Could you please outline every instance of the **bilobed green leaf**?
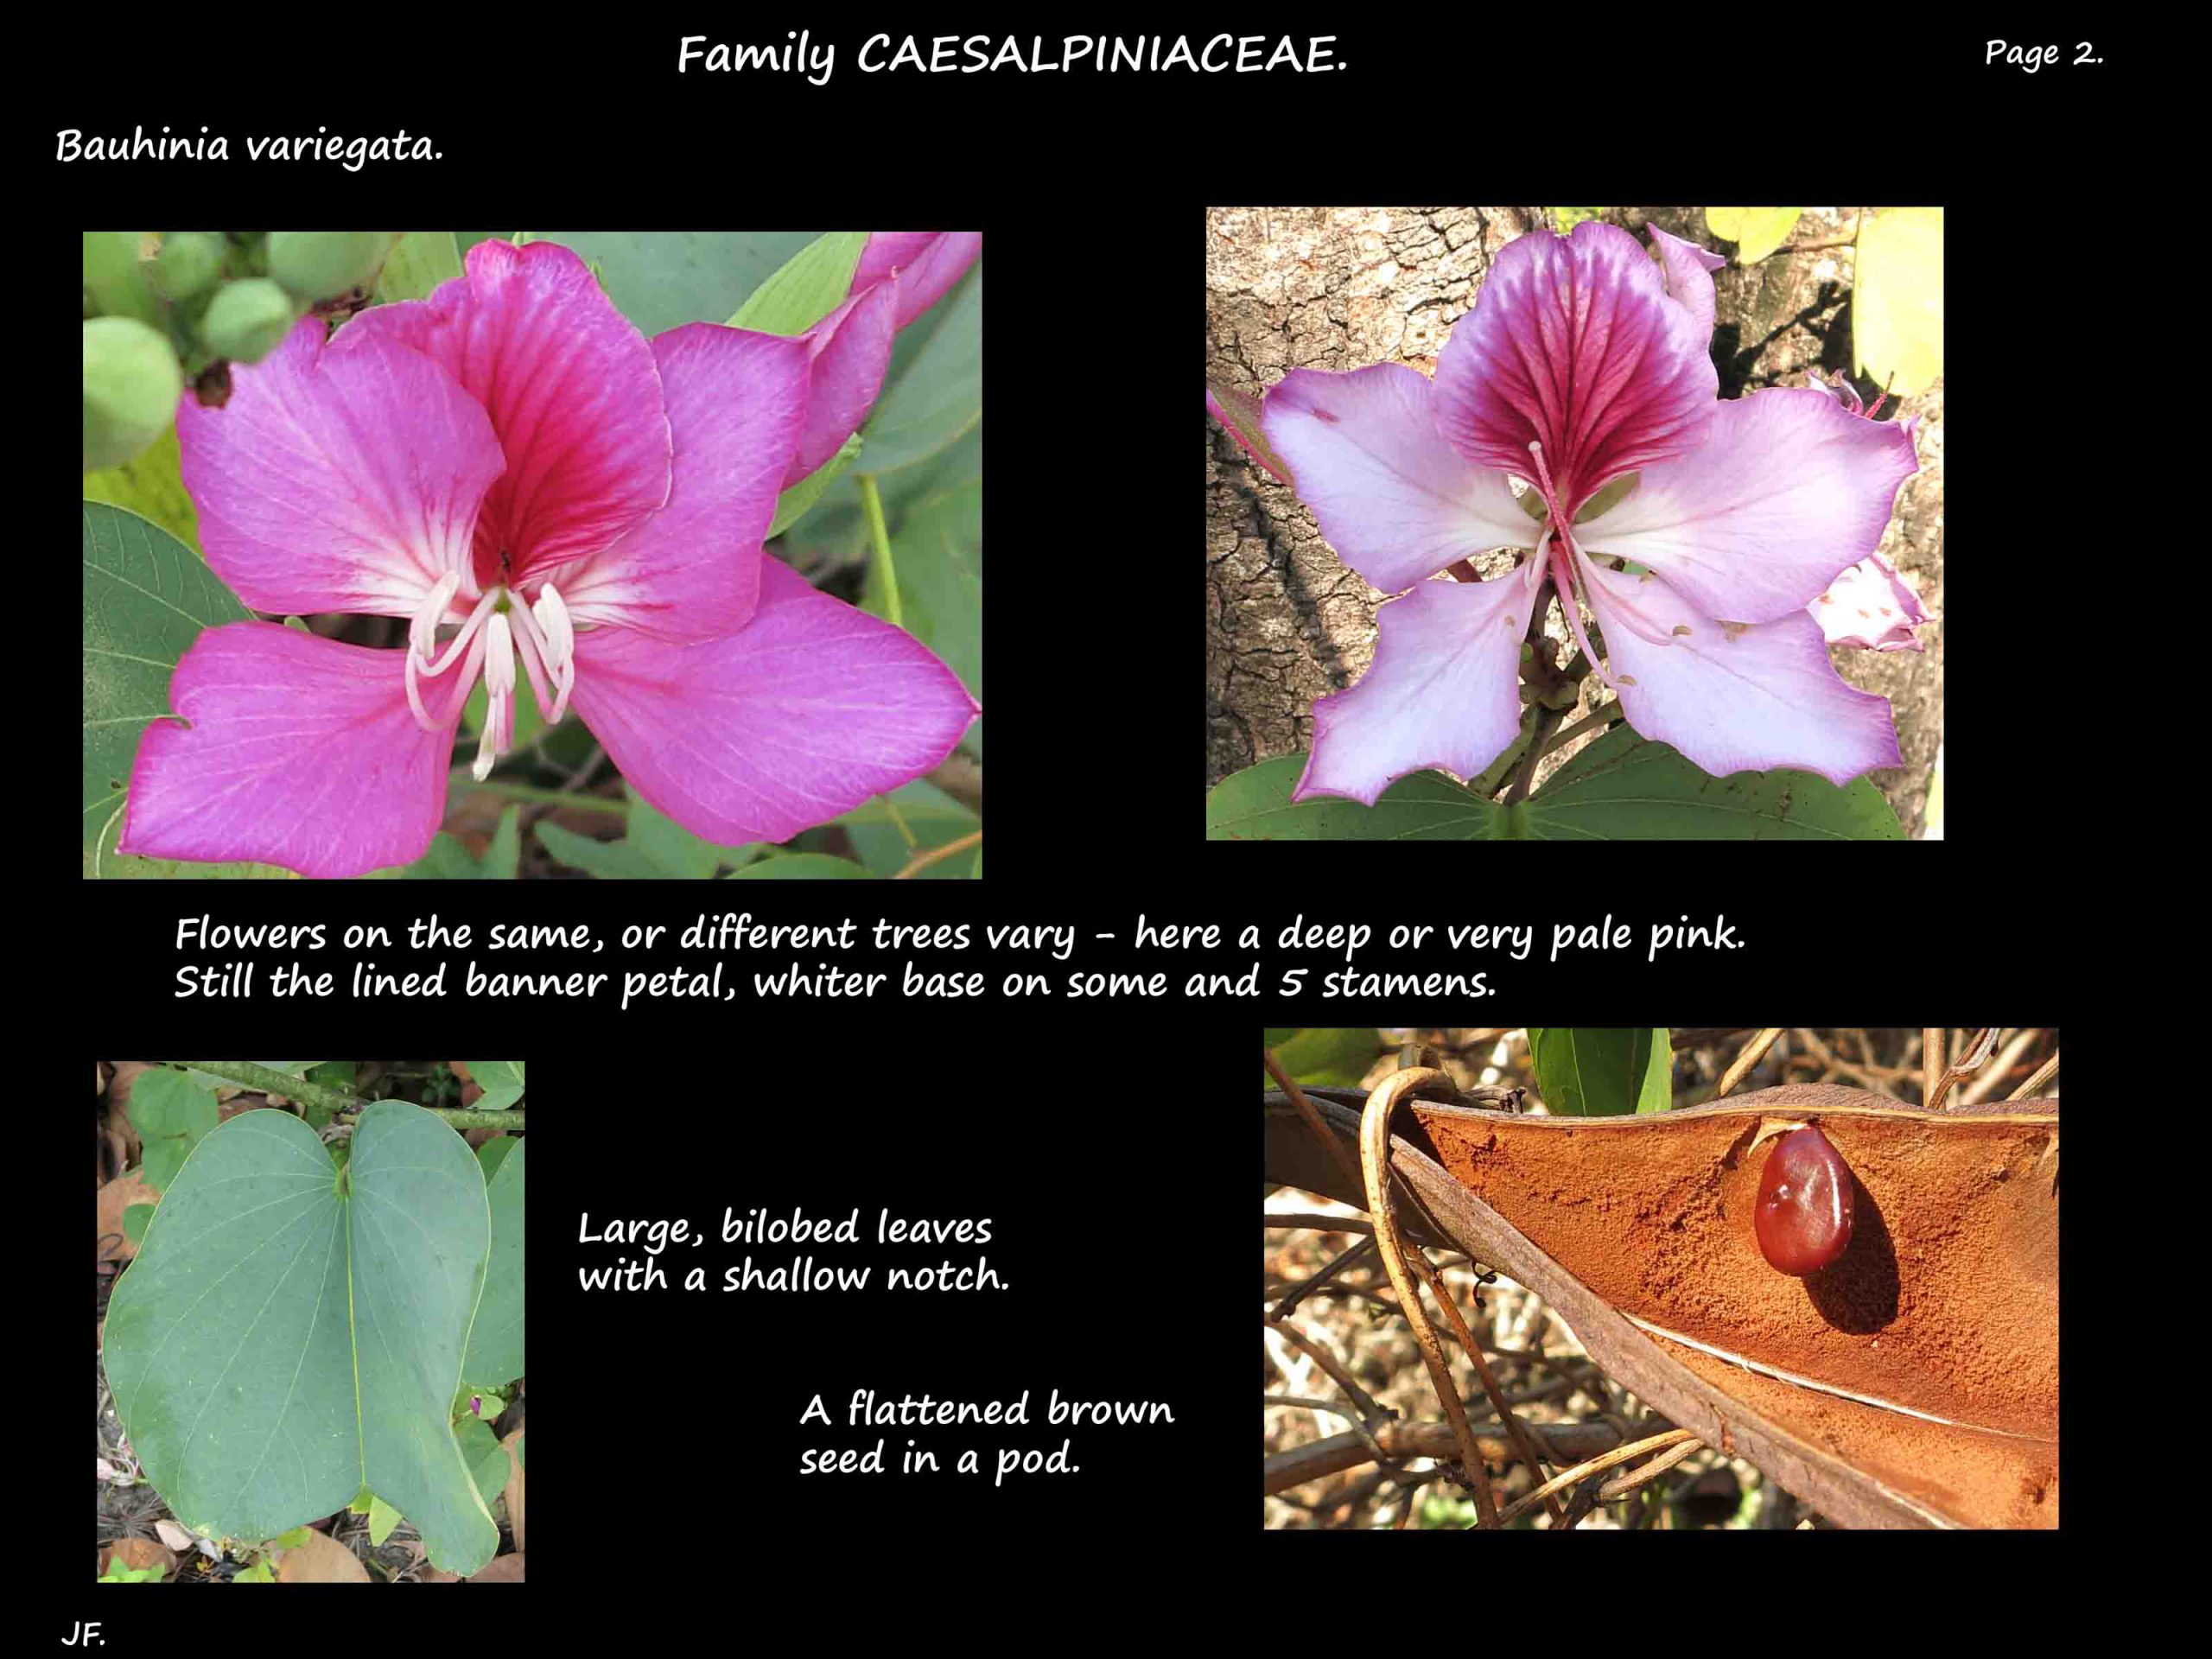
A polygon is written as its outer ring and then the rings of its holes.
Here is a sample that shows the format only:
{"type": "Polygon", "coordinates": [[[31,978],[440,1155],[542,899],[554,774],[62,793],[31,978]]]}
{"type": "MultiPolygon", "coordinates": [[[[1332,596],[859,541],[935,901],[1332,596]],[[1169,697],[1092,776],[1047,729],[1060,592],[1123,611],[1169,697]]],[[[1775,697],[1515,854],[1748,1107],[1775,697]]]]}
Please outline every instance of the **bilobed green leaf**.
{"type": "Polygon", "coordinates": [[[525,1141],[512,1140],[512,1147],[485,1180],[492,1221],[492,1241],[483,1291],[477,1308],[462,1371],[463,1385],[499,1385],[524,1375],[524,1242],[525,1141]]]}
{"type": "Polygon", "coordinates": [[[1870,780],[1862,777],[1841,790],[1815,774],[1786,770],[1712,777],[1665,744],[1649,741],[1624,724],[1575,755],[1520,809],[1516,823],[1528,839],[1720,839],[1892,840],[1904,838],[1895,814],[1870,780]]]}
{"type": "Polygon", "coordinates": [[[1307,760],[1300,754],[1280,757],[1237,772],[1215,786],[1207,798],[1207,838],[1264,840],[1450,840],[1496,838],[1500,809],[1436,772],[1423,772],[1396,782],[1370,807],[1330,796],[1294,804],[1289,797],[1307,760]]]}
{"type": "Polygon", "coordinates": [[[1623,724],[1575,755],[1529,800],[1503,808],[1433,772],[1419,772],[1392,785],[1372,809],[1327,796],[1294,804],[1288,798],[1306,759],[1301,755],[1281,757],[1236,772],[1215,787],[1206,803],[1209,839],[1553,839],[1579,841],[1623,839],[1902,839],[1902,827],[1878,790],[1864,777],[1840,790],[1814,774],[1785,770],[1713,778],[1663,744],[1648,741],[1623,724]]]}
{"type": "Polygon", "coordinates": [[[365,1484],[414,1521],[435,1564],[466,1576],[492,1559],[499,1534],[451,1432],[449,1413],[486,1271],[493,1225],[483,1179],[465,1141],[435,1116],[400,1102],[367,1106],[356,1126],[345,1190],[315,1133],[282,1111],[246,1111],[206,1135],[164,1197],[145,1243],[111,1300],[104,1340],[107,1374],[124,1427],[149,1477],[181,1521],[213,1535],[264,1539],[342,1507],[365,1484]]]}
{"type": "Polygon", "coordinates": [[[1539,1089],[1547,1105],[1555,1113],[1575,1116],[1606,1116],[1666,1110],[1671,1103],[1671,1051],[1668,1028],[1529,1028],[1529,1039],[1539,1089]]]}
{"type": "Polygon", "coordinates": [[[138,1204],[126,1206],[123,1213],[122,1224],[124,1236],[134,1246],[142,1243],[156,1206],[152,1205],[138,1204]]]}

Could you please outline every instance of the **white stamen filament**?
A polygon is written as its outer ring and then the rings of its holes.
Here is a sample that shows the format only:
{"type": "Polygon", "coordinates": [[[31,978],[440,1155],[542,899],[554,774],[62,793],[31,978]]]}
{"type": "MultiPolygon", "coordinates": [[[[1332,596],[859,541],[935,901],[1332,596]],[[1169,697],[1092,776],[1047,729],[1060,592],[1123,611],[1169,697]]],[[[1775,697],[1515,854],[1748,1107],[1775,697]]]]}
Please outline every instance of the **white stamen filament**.
{"type": "Polygon", "coordinates": [[[410,649],[426,666],[434,659],[435,643],[435,632],[460,585],[460,573],[449,571],[435,583],[410,621],[410,649]]]}
{"type": "Polygon", "coordinates": [[[480,782],[487,779],[496,761],[511,742],[513,720],[513,693],[516,681],[513,637],[506,613],[494,609],[486,626],[486,638],[485,677],[489,696],[489,705],[476,759],[472,766],[473,776],[480,782]]]}
{"type": "MultiPolygon", "coordinates": [[[[410,621],[410,644],[406,652],[405,684],[411,711],[422,729],[434,730],[448,722],[451,709],[436,719],[429,713],[422,697],[419,679],[425,677],[435,678],[448,672],[466,652],[474,658],[473,642],[505,590],[495,588],[480,598],[466,622],[442,654],[433,658],[436,629],[458,586],[459,577],[450,573],[434,586],[410,621]]],[[[474,665],[472,660],[461,678],[473,677],[474,665]]]]}
{"type": "Polygon", "coordinates": [[[531,610],[524,630],[555,688],[555,700],[547,717],[556,722],[563,717],[575,683],[574,627],[565,604],[551,583],[544,585],[531,610]]]}
{"type": "Polygon", "coordinates": [[[573,653],[574,636],[573,627],[565,604],[550,582],[543,587],[531,611],[547,640],[549,665],[557,672],[568,663],[573,653]]]}
{"type": "Polygon", "coordinates": [[[1610,671],[1610,664],[1600,663],[1582,625],[1577,592],[1580,574],[1573,569],[1573,554],[1571,542],[1562,536],[1557,550],[1552,546],[1557,525],[1548,523],[1540,537],[1535,556],[1541,562],[1548,561],[1554,588],[1564,617],[1586,659],[1599,676],[1601,682],[1618,691],[1618,683],[1610,671]]]}

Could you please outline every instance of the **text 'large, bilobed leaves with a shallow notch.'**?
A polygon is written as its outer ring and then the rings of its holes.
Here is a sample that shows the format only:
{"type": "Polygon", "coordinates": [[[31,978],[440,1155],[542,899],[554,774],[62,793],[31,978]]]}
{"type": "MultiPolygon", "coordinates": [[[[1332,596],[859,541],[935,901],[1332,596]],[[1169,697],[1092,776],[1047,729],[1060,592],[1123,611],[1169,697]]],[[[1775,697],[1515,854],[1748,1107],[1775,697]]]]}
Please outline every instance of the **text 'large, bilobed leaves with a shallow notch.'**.
{"type": "Polygon", "coordinates": [[[267,1109],[241,1114],[206,1135],[166,1193],[139,1254],[111,1298],[104,1340],[108,1379],[124,1427],[151,1481],[181,1519],[216,1535],[264,1539],[345,1506],[365,1484],[416,1523],[434,1563],[465,1576],[490,1560],[499,1535],[454,1444],[448,1420],[489,1253],[490,1218],[482,1178],[464,1141],[438,1118],[410,1105],[383,1102],[361,1112],[345,1185],[315,1134],[290,1115],[267,1109]]]}

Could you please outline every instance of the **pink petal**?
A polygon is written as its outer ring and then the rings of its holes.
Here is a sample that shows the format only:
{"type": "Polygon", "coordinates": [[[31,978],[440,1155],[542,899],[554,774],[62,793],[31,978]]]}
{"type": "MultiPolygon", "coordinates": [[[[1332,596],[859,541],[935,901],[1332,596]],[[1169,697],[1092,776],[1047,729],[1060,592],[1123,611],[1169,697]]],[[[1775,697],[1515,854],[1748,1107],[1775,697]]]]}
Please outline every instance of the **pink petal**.
{"type": "Polygon", "coordinates": [[[157,718],[145,730],[134,766],[120,850],[131,855],[206,861],[257,861],[315,877],[340,877],[411,861],[424,854],[443,815],[453,733],[419,728],[404,692],[403,652],[363,649],[272,624],[245,621],[205,631],[179,661],[171,685],[172,706],[189,726],[157,718]]]}
{"type": "Polygon", "coordinates": [[[1435,383],[1439,425],[1456,449],[1472,462],[1533,479],[1529,443],[1541,441],[1547,466],[1570,512],[1610,478],[1695,447],[1718,392],[1718,376],[1707,353],[1709,334],[1686,305],[1669,298],[1659,269],[1628,232],[1593,220],[1577,225],[1570,238],[1540,231],[1517,238],[1500,252],[1472,309],[1455,327],[1440,358],[1435,383]]]}
{"type": "Polygon", "coordinates": [[[1298,493],[1340,556],[1378,589],[1398,592],[1471,555],[1493,547],[1533,545],[1536,525],[1520,508],[1502,472],[1471,465],[1442,440],[1433,418],[1430,382],[1408,365],[1388,363],[1344,373],[1295,369],[1266,394],[1260,415],[1265,436],[1294,474],[1298,493]]]}
{"type": "Polygon", "coordinates": [[[1687,308],[1708,338],[1713,329],[1715,309],[1715,292],[1710,272],[1726,264],[1725,257],[1664,232],[1655,225],[1647,226],[1654,250],[1660,255],[1667,294],[1687,308]]]}
{"type": "Polygon", "coordinates": [[[582,261],[564,246],[538,242],[519,248],[495,239],[470,248],[464,277],[441,286],[428,300],[373,308],[341,331],[333,349],[342,354],[375,340],[395,340],[424,352],[442,364],[486,407],[509,466],[489,493],[475,537],[477,578],[486,586],[499,579],[501,552],[511,555],[513,575],[541,575],[606,545],[664,502],[669,493],[671,440],[652,347],[604,295],[582,261]]]}
{"type": "Polygon", "coordinates": [[[1715,622],[1656,575],[1635,576],[1599,569],[1585,562],[1581,569],[1593,613],[1604,632],[1607,664],[1629,722],[1645,737],[1667,743],[1713,776],[1787,766],[1819,773],[1840,786],[1868,771],[1901,764],[1889,701],[1847,685],[1831,664],[1818,624],[1802,610],[1751,627],[1715,622]]]}
{"type": "Polygon", "coordinates": [[[1541,582],[1541,566],[1530,557],[1506,576],[1484,582],[1423,582],[1376,613],[1379,632],[1374,663],[1357,685],[1315,702],[1313,754],[1292,798],[1332,793],[1371,804],[1394,779],[1422,768],[1437,767],[1471,779],[1485,770],[1519,734],[1518,656],[1541,582]]]}
{"type": "Polygon", "coordinates": [[[772,558],[763,563],[760,609],[741,632],[690,646],[667,646],[628,629],[602,629],[577,636],[575,707],[632,785],[658,810],[702,836],[721,844],[784,840],[915,778],[944,759],[978,710],[951,671],[910,635],[817,591],[772,558]]]}
{"type": "Polygon", "coordinates": [[[1876,552],[1842,571],[1808,607],[1830,644],[1890,651],[1925,649],[1913,630],[1929,619],[1917,594],[1882,554],[1876,552]]]}
{"type": "Polygon", "coordinates": [[[505,464],[485,413],[442,367],[423,355],[394,343],[370,341],[346,353],[325,348],[323,322],[303,318],[278,350],[256,365],[233,367],[232,396],[223,408],[204,408],[188,392],[179,405],[180,474],[198,512],[201,544],[211,569],[252,609],[285,615],[340,612],[407,615],[448,569],[466,569],[479,505],[505,464]]]}
{"type": "Polygon", "coordinates": [[[1917,467],[1909,434],[1896,424],[1857,418],[1823,391],[1770,389],[1716,406],[1705,442],[1694,452],[1648,466],[1625,499],[1575,530],[1584,551],[1620,556],[1656,571],[1708,616],[1755,623],[1777,620],[1811,602],[1839,571],[1875,549],[1890,518],[1897,487],[1917,467]]]}
{"type": "Polygon", "coordinates": [[[612,546],[569,569],[557,584],[571,615],[581,625],[622,624],[668,640],[696,641],[728,634],[744,626],[755,609],[765,537],[804,418],[808,388],[808,346],[803,340],[699,322],[667,331],[652,340],[674,443],[673,480],[668,504],[612,546]]]}
{"type": "Polygon", "coordinates": [[[1853,415],[1864,413],[1862,402],[1845,371],[1837,370],[1833,383],[1824,378],[1819,366],[1807,370],[1807,385],[1808,389],[1815,390],[1840,404],[1853,415]]]}
{"type": "Polygon", "coordinates": [[[980,252],[980,232],[874,232],[870,235],[849,292],[858,296],[893,270],[900,277],[895,327],[903,328],[942,296],[966,270],[980,252]]]}
{"type": "Polygon", "coordinates": [[[829,461],[865,420],[880,391],[887,368],[894,334],[899,283],[895,274],[844,302],[804,336],[812,353],[811,381],[804,428],[785,480],[786,486],[799,481],[829,461]]]}

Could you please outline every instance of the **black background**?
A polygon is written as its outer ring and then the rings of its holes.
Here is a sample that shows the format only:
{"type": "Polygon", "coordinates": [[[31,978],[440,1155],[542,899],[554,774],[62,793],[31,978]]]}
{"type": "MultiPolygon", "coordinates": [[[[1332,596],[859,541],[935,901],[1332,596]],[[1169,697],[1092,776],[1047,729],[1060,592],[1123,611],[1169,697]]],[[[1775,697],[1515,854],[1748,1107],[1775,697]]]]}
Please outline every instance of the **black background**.
{"type": "MultiPolygon", "coordinates": [[[[679,35],[772,42],[803,22],[715,8],[664,25],[627,15],[271,18],[263,43],[85,46],[84,73],[19,72],[15,168],[42,257],[19,261],[17,290],[36,323],[14,401],[42,411],[67,373],[60,252],[85,225],[194,223],[683,226],[981,226],[988,238],[993,779],[988,877],[982,883],[747,884],[748,891],[651,884],[70,883],[78,855],[58,805],[23,814],[16,944],[34,1088],[19,1098],[43,1241],[81,1228],[81,1194],[59,1179],[57,1094],[93,1055],[474,1053],[526,1058],[539,1127],[529,1286],[541,1458],[537,1611],[601,1609],[668,1639],[741,1635],[754,1608],[852,1630],[1200,1630],[1272,1605],[1230,1535],[1250,1536],[1249,1325],[1249,1084],[1262,1025],[1716,1022],[1782,1016],[1840,1023],[2070,1022],[2080,1060],[2132,988],[2131,956],[2107,932],[2164,874],[2155,830],[2113,810],[2113,721],[2126,716],[2123,495],[2149,435],[2112,429],[2145,394],[2140,285],[2186,280],[2143,253],[2102,170],[2143,154],[2154,48],[2112,37],[2099,67],[1984,67],[1982,41],[1903,29],[1857,54],[1838,16],[1675,18],[1664,37],[1426,19],[1416,28],[1339,34],[1332,76],[859,75],[852,57],[866,33],[971,33],[974,19],[841,29],[835,79],[672,73],[679,35]],[[1914,852],[1544,846],[1497,856],[1476,845],[1207,844],[1200,839],[1196,585],[1198,237],[1205,205],[1389,199],[1929,201],[1948,209],[1948,429],[1949,840],[1914,852]],[[1082,968],[1243,968],[1249,956],[1138,957],[1126,947],[1136,917],[1279,929],[1294,917],[1351,922],[1731,919],[1747,947],[1732,953],[1489,963],[1492,997],[1433,1006],[1316,999],[658,1004],[177,1001],[176,919],[396,921],[435,909],[447,921],[687,922],[705,909],[799,918],[1076,923],[1082,968]],[[1012,1295],[937,1299],[583,1294],[578,1215],[719,1218],[750,1206],[990,1218],[1012,1295]],[[817,1388],[838,1411],[853,1387],[989,1396],[1097,1385],[1174,1404],[1174,1429],[1085,1436],[1074,1481],[799,1479],[798,1412],[817,1388]],[[432,134],[444,155],[433,164],[200,164],[54,163],[54,133],[197,129],[432,134]],[[1161,1592],[1207,1610],[1171,1620],[1161,1592]]],[[[302,1616],[297,1597],[127,1607],[89,1596],[59,1491],[80,1481],[81,1303],[40,1248],[12,1414],[33,1454],[15,1495],[48,1641],[98,1614],[115,1649],[302,1616]]],[[[19,787],[66,794],[76,743],[65,712],[73,514],[22,489],[16,664],[19,787]]],[[[391,1626],[479,1642],[512,1619],[350,1597],[337,1640],[391,1626]]],[[[62,474],[67,434],[44,412],[17,428],[27,477],[62,474]]],[[[1065,965],[924,952],[925,969],[1065,965]]]]}

